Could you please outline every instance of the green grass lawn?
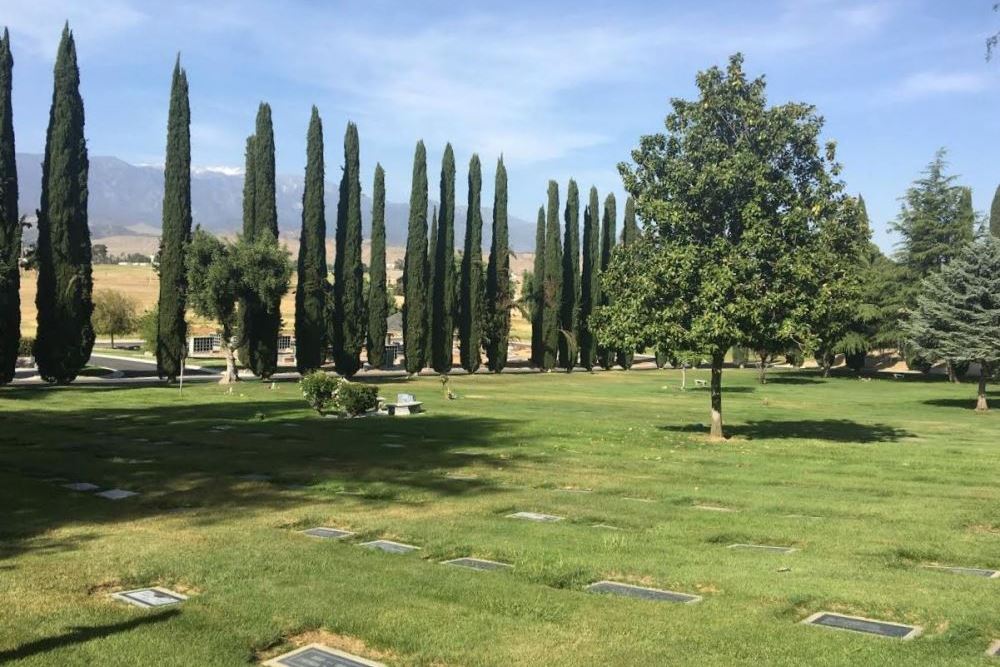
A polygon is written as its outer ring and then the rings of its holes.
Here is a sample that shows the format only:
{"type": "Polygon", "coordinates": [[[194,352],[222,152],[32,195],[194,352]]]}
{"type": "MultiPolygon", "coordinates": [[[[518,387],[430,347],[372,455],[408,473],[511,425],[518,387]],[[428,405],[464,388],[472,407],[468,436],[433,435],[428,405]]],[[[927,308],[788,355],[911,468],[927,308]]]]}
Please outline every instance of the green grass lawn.
{"type": "Polygon", "coordinates": [[[709,444],[703,434],[709,404],[705,389],[678,391],[678,372],[455,377],[450,383],[461,399],[445,401],[437,378],[382,383],[383,396],[407,390],[426,402],[427,414],[411,418],[323,419],[309,413],[295,384],[243,383],[232,391],[208,383],[177,388],[6,388],[0,391],[0,619],[0,662],[21,665],[247,665],[317,639],[394,665],[436,666],[990,664],[983,651],[1000,635],[1000,581],[922,569],[926,563],[1000,568],[1000,414],[974,414],[974,386],[939,382],[833,379],[798,373],[775,374],[767,386],[756,386],[754,371],[727,371],[725,405],[729,442],[709,444]],[[906,642],[799,625],[800,620],[821,609],[924,626],[924,635],[906,642]],[[588,594],[582,587],[604,578],[701,595],[699,604],[679,605],[588,594]],[[112,591],[159,584],[190,595],[183,604],[159,611],[136,609],[108,598],[112,591]],[[117,503],[63,489],[50,476],[141,492],[117,503]],[[438,564],[465,555],[513,563],[509,572],[474,572],[438,564]],[[391,555],[360,548],[357,543],[381,537],[421,546],[413,555],[391,555]],[[297,532],[316,525],[355,530],[356,536],[339,542],[316,540],[297,532]],[[732,543],[788,545],[799,551],[786,555],[726,549],[732,543]],[[504,517],[519,510],[559,514],[567,520],[543,525],[504,517]],[[270,474],[270,482],[241,480],[244,474],[270,474]],[[734,512],[702,511],[696,504],[730,507],[734,512]]]}

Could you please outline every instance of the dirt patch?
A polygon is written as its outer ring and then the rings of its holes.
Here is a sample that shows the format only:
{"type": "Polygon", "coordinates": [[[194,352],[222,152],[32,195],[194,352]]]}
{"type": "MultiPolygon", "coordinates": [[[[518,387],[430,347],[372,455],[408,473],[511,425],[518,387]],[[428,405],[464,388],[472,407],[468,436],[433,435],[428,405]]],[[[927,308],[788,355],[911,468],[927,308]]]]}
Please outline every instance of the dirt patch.
{"type": "Polygon", "coordinates": [[[256,652],[256,659],[261,662],[265,661],[292,650],[311,644],[320,644],[362,657],[377,661],[394,660],[398,657],[394,653],[371,648],[361,639],[328,631],[323,629],[313,629],[285,637],[279,642],[266,649],[256,652]]]}
{"type": "Polygon", "coordinates": [[[1000,536],[1000,525],[985,523],[983,524],[973,524],[966,527],[968,531],[978,534],[985,534],[997,536],[1000,536]]]}

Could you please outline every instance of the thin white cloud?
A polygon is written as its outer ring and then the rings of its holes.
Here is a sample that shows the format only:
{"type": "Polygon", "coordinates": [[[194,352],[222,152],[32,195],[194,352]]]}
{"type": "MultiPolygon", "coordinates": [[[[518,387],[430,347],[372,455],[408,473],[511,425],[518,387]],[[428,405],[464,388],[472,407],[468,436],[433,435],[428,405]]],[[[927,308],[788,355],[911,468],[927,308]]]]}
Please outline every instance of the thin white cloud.
{"type": "Polygon", "coordinates": [[[63,23],[67,21],[77,37],[78,47],[83,48],[79,35],[84,36],[83,41],[87,46],[99,44],[111,36],[140,24],[146,17],[145,13],[139,8],[143,5],[127,0],[89,0],[69,3],[59,0],[5,0],[2,19],[14,36],[24,38],[24,46],[37,55],[54,61],[63,23]]]}
{"type": "Polygon", "coordinates": [[[986,89],[989,84],[989,79],[984,73],[970,72],[956,72],[924,71],[911,74],[906,77],[893,88],[892,97],[905,100],[944,94],[962,94],[977,93],[986,89]]]}

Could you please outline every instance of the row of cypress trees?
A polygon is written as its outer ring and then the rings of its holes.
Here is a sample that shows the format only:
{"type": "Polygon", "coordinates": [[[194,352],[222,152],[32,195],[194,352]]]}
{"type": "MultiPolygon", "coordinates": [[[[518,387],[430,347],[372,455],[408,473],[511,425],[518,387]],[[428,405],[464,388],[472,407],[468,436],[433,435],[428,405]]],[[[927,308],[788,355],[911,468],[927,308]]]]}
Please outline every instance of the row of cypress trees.
{"type": "MultiPolygon", "coordinates": [[[[634,350],[611,350],[599,347],[588,321],[596,307],[607,304],[610,297],[602,288],[599,275],[607,268],[616,244],[617,212],[615,194],[607,194],[601,212],[596,187],[591,187],[583,216],[582,246],[579,227],[579,189],[574,179],[568,183],[562,230],[559,218],[559,187],[555,181],[548,181],[547,205],[539,208],[537,221],[535,254],[532,278],[524,284],[532,291],[527,300],[531,305],[532,344],[531,359],[533,364],[546,371],[559,367],[571,372],[577,365],[589,370],[598,364],[607,370],[616,363],[626,369],[632,367],[634,350]]],[[[634,242],[639,233],[633,201],[630,196],[626,202],[621,240],[622,246],[634,242]]]]}
{"type": "Polygon", "coordinates": [[[453,150],[450,144],[445,147],[440,176],[440,207],[434,211],[429,231],[427,218],[428,190],[426,150],[422,140],[416,147],[412,177],[409,221],[403,280],[403,334],[405,345],[405,367],[409,373],[417,373],[428,364],[437,372],[447,374],[453,367],[453,348],[456,328],[458,332],[461,367],[471,374],[480,368],[484,350],[490,371],[499,372],[506,366],[511,308],[513,304],[509,265],[507,202],[507,174],[502,157],[498,160],[495,180],[491,246],[487,266],[483,267],[481,198],[482,180],[480,159],[475,153],[469,162],[466,231],[456,285],[454,226],[455,204],[455,167],[453,150]]]}

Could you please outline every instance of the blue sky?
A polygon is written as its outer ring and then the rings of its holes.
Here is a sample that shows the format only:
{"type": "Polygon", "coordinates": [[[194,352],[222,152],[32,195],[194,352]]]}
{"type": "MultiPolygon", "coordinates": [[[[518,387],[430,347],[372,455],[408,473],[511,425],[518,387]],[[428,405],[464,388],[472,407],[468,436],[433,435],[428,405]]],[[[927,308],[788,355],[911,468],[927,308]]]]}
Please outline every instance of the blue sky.
{"type": "MultiPolygon", "coordinates": [[[[274,1],[0,0],[0,19],[10,26],[15,54],[15,120],[19,152],[42,152],[51,91],[51,68],[62,23],[68,18],[78,41],[90,152],[146,164],[162,164],[170,70],[179,50],[191,84],[193,161],[199,167],[239,167],[258,101],[267,99],[273,106],[280,173],[301,173],[304,165],[305,133],[311,104],[319,106],[326,128],[328,177],[334,180],[342,158],[342,135],[348,119],[359,125],[364,189],[368,193],[376,159],[386,167],[389,200],[407,201],[414,143],[421,137],[427,143],[433,194],[444,143],[452,141],[459,166],[459,198],[465,197],[465,164],[478,151],[484,163],[484,203],[492,200],[493,164],[502,150],[510,175],[511,213],[532,221],[549,179],[576,178],[581,187],[623,195],[615,164],[627,157],[641,134],[660,131],[670,97],[693,97],[695,73],[742,50],[750,74],[767,74],[771,102],[803,101],[815,104],[827,120],[826,137],[837,141],[849,190],[865,195],[878,243],[888,251],[894,241],[886,226],[898,212],[898,198],[940,146],[948,147],[952,170],[973,188],[976,208],[986,211],[1000,177],[1000,62],[984,62],[984,38],[1000,26],[990,0],[811,0],[735,1],[503,2],[274,1]]],[[[298,229],[299,220],[280,220],[283,229],[298,229]]]]}

